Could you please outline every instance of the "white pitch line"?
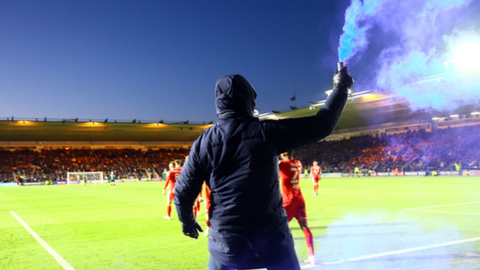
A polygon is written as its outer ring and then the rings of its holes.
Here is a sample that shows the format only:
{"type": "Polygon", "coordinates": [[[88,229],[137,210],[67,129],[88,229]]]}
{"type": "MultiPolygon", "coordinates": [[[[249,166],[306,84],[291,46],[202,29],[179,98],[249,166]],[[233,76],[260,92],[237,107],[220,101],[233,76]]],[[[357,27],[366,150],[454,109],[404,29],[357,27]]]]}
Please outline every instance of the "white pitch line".
{"type": "Polygon", "coordinates": [[[459,212],[442,211],[428,210],[410,210],[413,211],[427,212],[438,213],[455,214],[466,215],[475,215],[480,216],[480,214],[478,213],[459,212]]]}
{"type": "Polygon", "coordinates": [[[444,207],[454,206],[461,205],[476,204],[480,203],[480,201],[476,202],[463,203],[451,204],[441,205],[427,206],[423,207],[409,208],[403,210],[410,210],[425,209],[429,208],[444,207]]]}
{"type": "Polygon", "coordinates": [[[65,270],[73,270],[75,269],[71,266],[54,250],[41,238],[17,215],[12,211],[9,212],[23,225],[23,226],[42,246],[46,249],[65,270]]]}
{"type": "Polygon", "coordinates": [[[441,244],[427,246],[414,248],[395,251],[376,254],[359,257],[350,259],[333,262],[325,262],[321,264],[340,264],[338,263],[357,261],[370,259],[387,256],[393,255],[397,255],[405,253],[423,250],[441,247],[453,245],[461,244],[469,242],[479,241],[480,237],[475,238],[467,239],[459,241],[454,241],[441,244]]]}

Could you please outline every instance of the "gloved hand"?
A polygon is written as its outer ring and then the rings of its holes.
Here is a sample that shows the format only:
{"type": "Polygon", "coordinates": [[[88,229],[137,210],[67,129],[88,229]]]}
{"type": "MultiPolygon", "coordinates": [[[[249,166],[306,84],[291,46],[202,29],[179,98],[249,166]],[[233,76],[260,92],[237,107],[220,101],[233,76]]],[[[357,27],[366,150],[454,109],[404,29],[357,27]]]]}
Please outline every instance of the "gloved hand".
{"type": "Polygon", "coordinates": [[[203,232],[203,230],[199,223],[195,220],[190,221],[192,222],[186,223],[182,223],[182,230],[184,234],[184,235],[197,239],[199,235],[198,231],[203,232]]]}
{"type": "Polygon", "coordinates": [[[333,79],[333,88],[341,88],[345,87],[345,88],[349,89],[353,86],[354,80],[352,76],[350,74],[347,67],[343,67],[340,71],[336,70],[333,79]]]}

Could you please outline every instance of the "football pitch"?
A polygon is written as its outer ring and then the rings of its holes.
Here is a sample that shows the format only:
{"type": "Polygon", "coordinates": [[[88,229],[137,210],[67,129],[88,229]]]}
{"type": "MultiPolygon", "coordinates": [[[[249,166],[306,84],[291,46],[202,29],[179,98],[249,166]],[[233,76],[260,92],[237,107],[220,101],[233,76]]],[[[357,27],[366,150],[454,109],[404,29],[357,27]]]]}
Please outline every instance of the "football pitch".
{"type": "MultiPolygon", "coordinates": [[[[111,189],[109,184],[90,184],[87,189],[80,185],[9,187],[0,188],[0,269],[159,269],[163,270],[206,269],[208,260],[207,239],[202,235],[196,240],[183,236],[175,209],[170,220],[165,220],[166,210],[166,199],[162,192],[164,182],[117,183],[117,189],[111,189]]],[[[314,196],[310,179],[302,179],[301,186],[306,202],[309,226],[314,236],[317,265],[308,269],[480,269],[480,177],[413,177],[379,178],[361,178],[321,179],[318,196],[314,196]]],[[[303,233],[295,220],[290,223],[298,256],[301,261],[307,258],[308,253],[303,233]]],[[[202,214],[198,218],[201,225],[205,226],[202,204],[202,214]]]]}

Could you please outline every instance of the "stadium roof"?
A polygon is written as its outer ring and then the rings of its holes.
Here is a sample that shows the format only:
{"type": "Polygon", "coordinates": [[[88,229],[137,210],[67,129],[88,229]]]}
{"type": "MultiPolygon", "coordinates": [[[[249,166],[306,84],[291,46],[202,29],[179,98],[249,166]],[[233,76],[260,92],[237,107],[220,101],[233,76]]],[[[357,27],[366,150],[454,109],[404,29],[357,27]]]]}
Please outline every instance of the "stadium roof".
{"type": "MultiPolygon", "coordinates": [[[[188,121],[182,123],[144,122],[137,121],[115,122],[88,120],[82,121],[77,119],[65,120],[29,119],[31,120],[16,119],[0,120],[0,145],[8,145],[12,142],[31,142],[36,145],[45,142],[65,142],[68,146],[68,142],[95,142],[100,144],[104,142],[139,142],[169,145],[189,145],[206,129],[212,124],[189,124],[188,121]]],[[[449,116],[444,112],[432,112],[418,111],[414,112],[407,106],[409,101],[385,94],[381,94],[365,91],[351,95],[334,133],[340,133],[355,129],[361,129],[366,127],[389,123],[399,123],[411,121],[432,121],[433,116],[449,116]]],[[[310,106],[277,112],[266,113],[259,115],[260,120],[294,118],[314,115],[323,105],[325,101],[311,102],[310,106]]],[[[462,106],[453,113],[468,114],[474,110],[478,111],[478,105],[462,106]]]]}
{"type": "Polygon", "coordinates": [[[175,124],[153,123],[123,123],[101,122],[90,121],[86,122],[48,121],[8,120],[10,121],[0,121],[0,143],[4,145],[8,142],[23,142],[27,141],[36,142],[41,145],[44,142],[65,142],[66,146],[70,142],[140,142],[168,142],[172,144],[179,141],[182,144],[193,142],[211,124],[175,124]]]}
{"type": "MultiPolygon", "coordinates": [[[[364,91],[351,95],[342,115],[336,127],[336,133],[341,133],[342,130],[360,128],[389,123],[399,123],[413,121],[432,121],[432,117],[438,116],[443,117],[447,117],[451,114],[469,115],[473,111],[478,111],[478,105],[465,105],[458,108],[452,112],[428,111],[421,110],[413,111],[409,108],[409,101],[392,95],[375,93],[368,91],[364,91]]],[[[316,114],[318,110],[326,101],[315,102],[311,102],[309,106],[301,108],[293,108],[280,112],[276,111],[259,115],[261,119],[276,119],[293,118],[309,116],[316,114]]]]}

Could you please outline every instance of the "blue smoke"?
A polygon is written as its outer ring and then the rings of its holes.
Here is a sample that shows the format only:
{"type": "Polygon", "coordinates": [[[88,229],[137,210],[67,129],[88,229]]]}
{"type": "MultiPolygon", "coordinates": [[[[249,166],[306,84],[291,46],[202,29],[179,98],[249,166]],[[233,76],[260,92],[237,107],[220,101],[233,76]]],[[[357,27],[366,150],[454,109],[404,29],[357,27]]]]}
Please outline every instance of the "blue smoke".
{"type": "Polygon", "coordinates": [[[480,35],[474,28],[480,26],[478,18],[479,1],[465,0],[409,0],[405,1],[387,0],[353,0],[345,13],[344,33],[341,37],[338,52],[340,60],[351,62],[350,66],[357,61],[359,65],[367,66],[369,62],[376,62],[373,84],[376,89],[409,100],[412,110],[430,109],[450,111],[462,105],[469,104],[480,99],[480,88],[479,71],[463,71],[454,58],[460,44],[468,41],[480,43],[480,35]],[[372,42],[376,42],[376,51],[371,51],[369,46],[372,42]],[[368,63],[360,63],[363,59],[368,63]]]}
{"type": "Polygon", "coordinates": [[[338,51],[340,61],[348,62],[348,60],[359,52],[363,51],[368,45],[367,31],[370,29],[371,25],[370,21],[371,17],[375,15],[381,4],[380,0],[365,0],[363,3],[359,0],[352,0],[351,4],[347,9],[345,13],[345,23],[343,27],[343,33],[340,38],[340,43],[338,51]]]}
{"type": "Polygon", "coordinates": [[[475,243],[464,243],[456,245],[452,245],[383,256],[381,254],[398,251],[405,251],[409,249],[429,246],[463,240],[463,236],[453,227],[448,224],[442,224],[441,231],[426,227],[411,217],[404,215],[393,216],[385,212],[371,212],[365,215],[351,213],[330,225],[327,229],[326,235],[316,240],[316,260],[322,264],[316,268],[324,270],[331,269],[354,269],[358,270],[369,269],[426,269],[447,270],[451,268],[457,254],[475,250],[475,243]],[[370,258],[364,258],[371,255],[377,255],[370,258]]]}

